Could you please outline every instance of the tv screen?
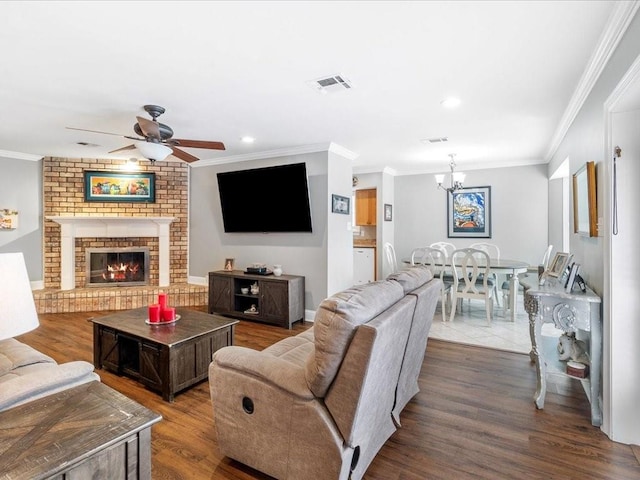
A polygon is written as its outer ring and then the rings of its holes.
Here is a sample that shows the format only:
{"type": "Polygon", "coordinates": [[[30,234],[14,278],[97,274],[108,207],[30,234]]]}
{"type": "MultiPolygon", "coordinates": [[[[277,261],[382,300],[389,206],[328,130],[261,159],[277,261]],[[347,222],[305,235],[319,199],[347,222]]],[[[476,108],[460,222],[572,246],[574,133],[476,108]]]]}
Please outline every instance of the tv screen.
{"type": "Polygon", "coordinates": [[[311,232],[312,228],[306,167],[305,163],[285,165],[247,170],[218,173],[217,177],[225,232],[311,232]]]}

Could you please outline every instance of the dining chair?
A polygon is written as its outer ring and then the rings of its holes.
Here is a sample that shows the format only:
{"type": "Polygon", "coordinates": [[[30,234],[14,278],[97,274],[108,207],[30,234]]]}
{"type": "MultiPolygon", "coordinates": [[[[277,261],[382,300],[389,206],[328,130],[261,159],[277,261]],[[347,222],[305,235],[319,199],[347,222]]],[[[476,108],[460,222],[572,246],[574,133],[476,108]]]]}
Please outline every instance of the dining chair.
{"type": "Polygon", "coordinates": [[[454,281],[451,291],[451,309],[450,320],[453,321],[458,305],[458,300],[466,299],[476,299],[483,300],[485,304],[486,315],[488,324],[490,325],[493,308],[493,302],[495,287],[492,281],[491,272],[491,260],[488,254],[484,251],[478,249],[464,248],[453,251],[451,258],[451,263],[454,281]]]}
{"type": "Polygon", "coordinates": [[[446,322],[446,308],[447,300],[450,296],[451,289],[453,282],[445,280],[445,274],[447,270],[448,259],[445,253],[440,249],[429,247],[420,247],[413,250],[411,257],[411,265],[427,265],[435,278],[439,278],[442,282],[441,295],[441,305],[442,321],[446,322]]]}
{"type": "MultiPolygon", "coordinates": [[[[498,246],[494,244],[490,243],[482,242],[472,244],[469,248],[477,249],[486,252],[492,260],[493,259],[500,260],[500,250],[498,246]]],[[[498,277],[496,273],[492,274],[494,289],[494,295],[497,305],[500,306],[497,288],[498,282],[498,277]]]]}
{"type": "Polygon", "coordinates": [[[431,248],[436,248],[442,250],[445,254],[447,258],[448,259],[449,259],[452,253],[457,248],[452,243],[446,242],[435,242],[430,245],[431,248]]]}
{"type": "MultiPolygon", "coordinates": [[[[511,279],[511,275],[507,275],[507,279],[502,283],[501,288],[502,292],[504,309],[505,311],[509,310],[510,302],[510,285],[509,280],[511,279]]],[[[553,245],[549,244],[542,257],[541,261],[539,265],[543,266],[545,271],[547,270],[553,249],[553,245]]],[[[533,266],[529,267],[527,273],[520,274],[520,278],[524,276],[534,275],[538,276],[538,265],[533,266]]],[[[519,285],[516,294],[524,292],[522,285],[519,285]]]]}
{"type": "Polygon", "coordinates": [[[389,273],[394,273],[398,271],[398,267],[395,250],[392,244],[386,241],[383,246],[384,253],[387,264],[390,270],[389,273]]]}

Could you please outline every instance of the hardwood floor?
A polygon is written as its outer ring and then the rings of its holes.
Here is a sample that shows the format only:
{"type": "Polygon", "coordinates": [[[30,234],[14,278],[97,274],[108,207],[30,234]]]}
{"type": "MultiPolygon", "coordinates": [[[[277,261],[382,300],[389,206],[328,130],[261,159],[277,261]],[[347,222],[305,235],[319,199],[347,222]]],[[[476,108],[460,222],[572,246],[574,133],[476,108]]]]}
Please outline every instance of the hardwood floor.
{"type": "MultiPolygon", "coordinates": [[[[402,424],[377,455],[364,477],[369,480],[476,479],[640,479],[639,449],[610,441],[598,428],[591,426],[589,405],[578,382],[569,380],[553,384],[547,393],[544,411],[536,410],[532,398],[535,386],[535,370],[527,355],[430,340],[420,379],[420,391],[406,407],[401,417],[402,424]]],[[[207,381],[177,395],[173,404],[165,403],[158,394],[147,390],[133,380],[97,370],[104,383],[162,415],[164,419],[152,428],[152,474],[154,479],[266,479],[271,478],[218,454],[207,381]]],[[[92,361],[92,324],[86,320],[101,313],[43,314],[39,328],[18,338],[61,362],[73,360],[92,361]]],[[[296,324],[292,330],[241,321],[236,330],[235,344],[261,349],[287,336],[297,334],[313,324],[296,324]]]]}

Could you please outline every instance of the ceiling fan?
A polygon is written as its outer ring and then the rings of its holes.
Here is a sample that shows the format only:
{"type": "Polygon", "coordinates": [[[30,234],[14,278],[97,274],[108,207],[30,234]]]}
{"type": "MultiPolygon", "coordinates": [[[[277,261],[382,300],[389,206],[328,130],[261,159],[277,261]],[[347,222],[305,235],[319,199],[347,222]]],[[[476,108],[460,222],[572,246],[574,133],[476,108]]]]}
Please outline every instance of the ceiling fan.
{"type": "Polygon", "coordinates": [[[226,150],[223,142],[180,139],[173,139],[173,130],[168,126],[157,121],[157,117],[165,112],[165,108],[155,105],[144,105],[144,110],[151,116],[152,120],[137,116],[137,122],[133,128],[135,133],[143,138],[93,130],[67,127],[69,129],[109,135],[114,135],[133,140],[133,144],[108,152],[113,153],[121,151],[137,149],[141,152],[143,156],[152,162],[163,160],[170,154],[186,162],[193,162],[199,160],[199,158],[177,147],[185,147],[218,150],[226,150]]]}

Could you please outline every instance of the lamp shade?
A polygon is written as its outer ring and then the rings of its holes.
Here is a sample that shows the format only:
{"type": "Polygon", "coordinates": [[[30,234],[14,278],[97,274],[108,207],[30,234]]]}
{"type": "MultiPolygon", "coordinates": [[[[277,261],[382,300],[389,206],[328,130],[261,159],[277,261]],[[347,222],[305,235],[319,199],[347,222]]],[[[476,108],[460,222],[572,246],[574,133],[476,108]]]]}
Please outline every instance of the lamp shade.
{"type": "Polygon", "coordinates": [[[442,184],[444,181],[445,175],[443,174],[435,174],[435,180],[438,185],[442,185],[442,184]]]}
{"type": "Polygon", "coordinates": [[[158,143],[148,142],[142,141],[138,141],[134,143],[135,146],[145,158],[154,161],[161,161],[166,159],[173,151],[173,150],[165,145],[158,143]]]}
{"type": "Polygon", "coordinates": [[[0,257],[0,340],[14,337],[30,331],[38,327],[39,323],[27,270],[22,253],[2,253],[0,257]]]}

